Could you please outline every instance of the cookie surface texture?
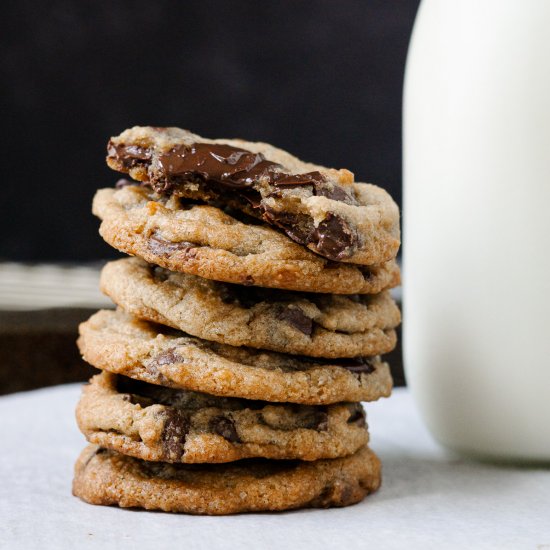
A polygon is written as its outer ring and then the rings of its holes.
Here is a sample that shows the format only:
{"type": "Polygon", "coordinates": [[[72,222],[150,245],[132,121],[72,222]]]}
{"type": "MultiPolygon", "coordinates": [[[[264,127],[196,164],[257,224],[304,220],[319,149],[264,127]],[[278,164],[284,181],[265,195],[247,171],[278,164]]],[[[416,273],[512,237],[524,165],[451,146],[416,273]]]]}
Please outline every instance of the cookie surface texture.
{"type": "Polygon", "coordinates": [[[100,284],[102,291],[126,311],[139,318],[167,325],[203,339],[236,346],[245,346],[313,357],[336,358],[375,355],[391,351],[396,343],[395,327],[400,323],[400,311],[387,291],[376,295],[359,295],[345,296],[273,291],[256,287],[246,287],[217,282],[152,266],[136,258],[130,258],[108,263],[102,271],[100,284]]]}
{"type": "Polygon", "coordinates": [[[359,403],[347,403],[322,407],[288,404],[271,404],[267,402],[218,397],[196,392],[166,388],[104,372],[93,377],[88,385],[84,386],[76,414],[79,427],[90,442],[121,453],[150,461],[161,461],[179,463],[213,463],[228,462],[246,458],[255,458],[316,460],[326,458],[335,458],[352,454],[368,442],[364,411],[359,403]]]}
{"type": "Polygon", "coordinates": [[[77,343],[85,360],[97,368],[146,382],[173,388],[198,391],[214,395],[277,402],[288,402],[315,405],[323,405],[346,401],[372,401],[391,394],[392,380],[388,365],[378,357],[331,360],[312,359],[243,347],[238,348],[198,339],[153,323],[137,319],[120,310],[116,311],[102,310],[79,326],[80,337],[77,343]]]}
{"type": "Polygon", "coordinates": [[[381,485],[380,461],[367,446],[348,457],[310,462],[292,461],[272,461],[261,459],[214,465],[190,465],[147,462],[90,445],[81,454],[75,466],[73,494],[92,504],[144,508],[150,510],[216,515],[246,512],[277,511],[301,508],[318,508],[350,505],[358,502],[381,485]]]}

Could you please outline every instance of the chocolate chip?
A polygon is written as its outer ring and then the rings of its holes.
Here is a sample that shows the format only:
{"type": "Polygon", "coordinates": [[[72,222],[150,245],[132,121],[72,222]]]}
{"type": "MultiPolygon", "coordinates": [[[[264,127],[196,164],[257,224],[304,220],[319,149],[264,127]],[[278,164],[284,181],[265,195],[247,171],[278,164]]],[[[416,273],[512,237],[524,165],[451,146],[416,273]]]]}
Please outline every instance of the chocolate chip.
{"type": "Polygon", "coordinates": [[[355,423],[360,427],[366,427],[366,420],[364,410],[360,404],[355,404],[351,410],[350,415],[347,421],[348,424],[355,423]]]}
{"type": "Polygon", "coordinates": [[[108,157],[117,160],[125,169],[129,169],[139,164],[143,164],[151,159],[151,150],[137,145],[115,144],[110,140],[107,147],[108,157]]]}
{"type": "Polygon", "coordinates": [[[224,416],[220,415],[215,417],[210,420],[209,425],[210,430],[232,443],[237,443],[241,442],[235,427],[234,422],[230,419],[224,416]]]}
{"type": "Polygon", "coordinates": [[[343,202],[350,204],[357,204],[357,201],[350,196],[341,186],[335,185],[331,185],[327,183],[322,182],[318,183],[314,186],[315,195],[319,196],[323,196],[332,200],[343,202]]]}
{"type": "Polygon", "coordinates": [[[166,386],[170,385],[170,381],[158,368],[164,365],[169,365],[177,363],[183,363],[184,359],[176,353],[174,349],[170,349],[156,356],[144,366],[154,382],[161,385],[166,386]]]}
{"type": "Polygon", "coordinates": [[[261,179],[267,178],[271,179],[279,165],[266,159],[261,153],[255,153],[228,145],[219,144],[196,143],[189,146],[180,145],[158,156],[157,166],[158,174],[155,179],[169,180],[174,178],[187,180],[198,179],[215,182],[232,188],[244,188],[249,187],[261,179]]]}
{"type": "Polygon", "coordinates": [[[273,174],[271,183],[277,186],[294,186],[315,185],[320,184],[325,181],[324,176],[318,171],[293,175],[280,173],[278,174],[273,174]]]}
{"type": "Polygon", "coordinates": [[[344,484],[343,484],[339,486],[339,496],[338,501],[344,504],[347,503],[351,502],[351,500],[354,496],[354,489],[352,485],[344,484]]]}
{"type": "Polygon", "coordinates": [[[376,368],[371,358],[357,357],[358,358],[346,359],[339,359],[333,363],[356,374],[369,374],[375,372],[376,368]]]}
{"type": "Polygon", "coordinates": [[[165,420],[162,436],[162,441],[165,452],[171,460],[181,460],[185,452],[184,448],[186,437],[189,432],[190,426],[188,419],[183,413],[173,408],[169,408],[164,412],[165,420]]]}
{"type": "Polygon", "coordinates": [[[329,213],[326,217],[310,235],[308,239],[308,243],[313,245],[318,253],[332,260],[341,260],[352,255],[357,244],[357,236],[352,231],[346,221],[336,214],[329,213]]]}
{"type": "Polygon", "coordinates": [[[363,276],[365,280],[367,280],[371,279],[374,275],[373,271],[368,267],[366,266],[359,266],[360,271],[363,276]]]}
{"type": "Polygon", "coordinates": [[[281,310],[277,316],[278,319],[286,322],[307,336],[311,336],[313,329],[313,320],[307,317],[299,307],[286,306],[282,306],[281,310]]]}
{"type": "Polygon", "coordinates": [[[151,252],[158,255],[169,255],[175,252],[184,251],[186,257],[192,258],[196,256],[196,250],[197,246],[196,244],[184,241],[176,242],[172,242],[161,239],[153,235],[154,236],[149,237],[148,243],[148,247],[151,252]]]}
{"type": "Polygon", "coordinates": [[[262,207],[264,211],[262,217],[265,221],[280,228],[291,238],[295,241],[301,244],[306,244],[309,238],[311,221],[307,216],[284,212],[277,211],[266,206],[262,207]]]}
{"type": "Polygon", "coordinates": [[[324,431],[328,430],[328,413],[324,410],[315,410],[312,414],[306,417],[303,423],[301,423],[301,427],[308,429],[313,429],[317,431],[324,431]]]}

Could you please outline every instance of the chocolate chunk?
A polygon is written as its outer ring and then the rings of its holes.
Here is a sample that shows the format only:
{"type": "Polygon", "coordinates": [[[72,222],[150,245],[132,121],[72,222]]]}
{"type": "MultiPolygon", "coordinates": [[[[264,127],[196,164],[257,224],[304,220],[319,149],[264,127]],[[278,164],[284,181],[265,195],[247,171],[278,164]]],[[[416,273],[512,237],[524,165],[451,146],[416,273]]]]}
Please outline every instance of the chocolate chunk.
{"type": "Polygon", "coordinates": [[[261,289],[254,287],[249,289],[246,284],[244,286],[228,283],[219,283],[219,294],[223,303],[228,304],[239,304],[244,307],[248,308],[252,307],[263,300],[261,289]]]}
{"type": "Polygon", "coordinates": [[[283,229],[286,234],[295,241],[303,245],[313,244],[318,253],[334,261],[342,260],[352,255],[357,243],[357,236],[350,228],[346,221],[336,214],[328,213],[326,217],[317,228],[313,228],[311,218],[303,215],[281,212],[265,207],[263,216],[264,220],[283,229]]]}
{"type": "Polygon", "coordinates": [[[366,423],[365,412],[360,404],[355,404],[350,411],[350,415],[347,421],[348,424],[355,423],[360,427],[365,427],[366,423]]]}
{"type": "Polygon", "coordinates": [[[313,320],[307,317],[299,307],[282,306],[281,310],[277,316],[278,319],[285,321],[304,334],[311,337],[313,330],[313,320]]]}
{"type": "Polygon", "coordinates": [[[123,167],[127,169],[131,168],[139,164],[144,164],[151,159],[151,152],[148,148],[144,148],[136,145],[123,145],[125,144],[116,145],[109,141],[107,149],[109,157],[115,159],[122,164],[123,167]]]}
{"type": "Polygon", "coordinates": [[[273,176],[271,183],[277,186],[283,186],[288,187],[297,186],[312,185],[314,186],[325,181],[324,175],[317,171],[312,172],[292,175],[289,175],[280,173],[273,176]]]}
{"type": "Polygon", "coordinates": [[[373,271],[367,266],[357,266],[362,274],[365,280],[367,280],[371,279],[374,275],[373,271]]]}
{"type": "Polygon", "coordinates": [[[307,417],[306,421],[300,426],[307,429],[313,429],[319,431],[324,431],[328,430],[328,413],[324,410],[315,410],[314,413],[307,417]]]}
{"type": "Polygon", "coordinates": [[[185,452],[184,448],[186,437],[189,432],[190,426],[188,419],[182,412],[172,408],[165,411],[165,421],[162,436],[163,447],[166,453],[171,460],[181,460],[185,452]]]}
{"type": "Polygon", "coordinates": [[[307,244],[311,229],[311,221],[307,216],[290,213],[277,211],[265,206],[262,218],[271,225],[275,225],[282,229],[293,240],[301,244],[307,244]]]}
{"type": "Polygon", "coordinates": [[[329,213],[327,216],[311,234],[308,239],[308,243],[313,244],[318,253],[332,260],[340,260],[349,257],[353,254],[357,241],[357,237],[351,230],[346,221],[336,214],[329,213]]]}
{"type": "Polygon", "coordinates": [[[210,430],[226,439],[227,440],[232,443],[240,443],[241,441],[236,430],[234,423],[231,419],[221,415],[215,417],[210,420],[209,425],[210,430]]]}
{"type": "Polygon", "coordinates": [[[161,239],[155,236],[151,236],[148,241],[148,247],[152,253],[160,255],[167,255],[175,252],[182,251],[186,252],[186,256],[191,258],[195,256],[197,246],[196,244],[184,241],[178,242],[172,242],[161,239]]]}
{"type": "MultiPolygon", "coordinates": [[[[300,174],[290,174],[279,171],[280,165],[265,158],[263,154],[224,144],[204,143],[195,143],[191,145],[179,145],[159,155],[156,162],[151,184],[155,191],[169,194],[175,185],[182,181],[197,179],[237,188],[246,188],[261,180],[266,180],[270,185],[283,186],[316,185],[325,181],[324,175],[317,171],[300,174]]],[[[152,156],[151,149],[136,145],[114,144],[111,140],[108,145],[108,156],[120,162],[124,168],[130,168],[138,163],[149,164],[152,156]]],[[[157,131],[163,130],[157,127],[157,131]]]]}
{"type": "Polygon", "coordinates": [[[156,356],[145,365],[147,371],[154,381],[158,384],[165,386],[170,386],[170,381],[158,368],[164,365],[169,365],[177,363],[183,363],[184,359],[175,352],[175,348],[164,352],[156,356]]]}
{"type": "MultiPolygon", "coordinates": [[[[239,188],[248,187],[257,181],[266,177],[271,178],[272,174],[279,165],[266,159],[262,154],[257,154],[228,145],[218,144],[197,143],[190,146],[178,146],[163,154],[158,157],[158,170],[161,178],[172,179],[192,179],[197,178],[206,181],[212,181],[226,186],[239,188]]],[[[156,191],[156,180],[161,179],[156,175],[152,184],[156,191]]],[[[163,192],[168,191],[164,187],[163,192]]]]}
{"type": "Polygon", "coordinates": [[[336,185],[332,185],[322,182],[318,182],[314,187],[315,195],[319,196],[323,196],[332,200],[343,202],[356,205],[357,201],[348,194],[341,186],[336,185]]]}
{"type": "Polygon", "coordinates": [[[375,371],[376,369],[371,359],[369,358],[357,357],[359,358],[347,359],[339,359],[333,363],[354,373],[359,374],[369,374],[375,371]]]}

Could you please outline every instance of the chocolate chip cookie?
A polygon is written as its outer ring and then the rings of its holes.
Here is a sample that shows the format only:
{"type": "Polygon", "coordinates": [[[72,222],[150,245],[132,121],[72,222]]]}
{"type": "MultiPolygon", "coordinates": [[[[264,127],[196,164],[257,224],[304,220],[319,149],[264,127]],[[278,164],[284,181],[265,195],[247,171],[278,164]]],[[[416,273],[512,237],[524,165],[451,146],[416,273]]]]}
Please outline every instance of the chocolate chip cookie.
{"type": "Polygon", "coordinates": [[[163,195],[197,199],[234,208],[256,217],[278,229],[295,241],[331,260],[369,265],[382,263],[395,257],[400,244],[398,207],[387,193],[374,185],[353,182],[353,174],[347,170],[335,170],[303,162],[289,154],[268,144],[226,139],[210,140],[178,128],[134,127],[109,140],[107,162],[111,168],[130,175],[163,195]]]}
{"type": "Polygon", "coordinates": [[[99,234],[112,246],[123,252],[143,258],[149,262],[173,270],[231,283],[292,290],[342,294],[375,293],[400,284],[399,269],[394,259],[378,265],[359,266],[326,260],[268,226],[242,222],[216,207],[194,204],[184,200],[159,195],[146,188],[127,186],[120,189],[101,189],[94,198],[93,211],[102,221],[99,234]]]}
{"type": "Polygon", "coordinates": [[[108,263],[101,272],[100,288],[117,304],[136,317],[167,325],[204,339],[236,346],[244,346],[315,357],[333,358],[375,355],[392,351],[396,342],[395,328],[400,322],[400,311],[387,291],[376,295],[363,295],[341,296],[277,291],[256,287],[246,287],[214,281],[153,266],[137,258],[129,258],[108,263]]]}
{"type": "Polygon", "coordinates": [[[73,494],[92,504],[111,505],[196,514],[218,515],[245,512],[276,511],[304,508],[320,508],[351,505],[360,501],[368,494],[378,489],[381,481],[381,469],[379,459],[366,445],[355,454],[342,458],[321,460],[312,462],[254,459],[225,464],[170,464],[159,462],[148,462],[120,454],[91,444],[81,454],[75,466],[75,477],[73,483],[73,494]]]}
{"type": "Polygon", "coordinates": [[[178,390],[150,384],[104,371],[90,380],[90,384],[84,386],[76,414],[79,427],[89,441],[124,454],[151,461],[194,463],[218,463],[258,457],[274,459],[299,459],[307,461],[351,455],[368,442],[364,411],[359,403],[344,403],[321,407],[287,404],[272,404],[262,401],[220,397],[184,390],[178,390]]]}
{"type": "Polygon", "coordinates": [[[122,311],[102,310],[80,325],[79,348],[85,360],[98,368],[146,382],[172,388],[199,391],[214,395],[277,402],[287,402],[314,405],[324,405],[345,401],[370,401],[389,396],[393,384],[388,365],[376,357],[326,361],[282,354],[242,347],[238,348],[190,337],[180,332],[131,317],[122,311]]]}

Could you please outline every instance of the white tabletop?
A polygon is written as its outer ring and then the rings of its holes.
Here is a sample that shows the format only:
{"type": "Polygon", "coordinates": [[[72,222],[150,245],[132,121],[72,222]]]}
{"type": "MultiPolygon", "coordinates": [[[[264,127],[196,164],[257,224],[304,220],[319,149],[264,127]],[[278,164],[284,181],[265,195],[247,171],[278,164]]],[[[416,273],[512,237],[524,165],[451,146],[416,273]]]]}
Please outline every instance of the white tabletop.
{"type": "Polygon", "coordinates": [[[73,411],[79,394],[78,386],[70,385],[0,397],[0,549],[76,548],[197,549],[212,550],[218,548],[247,549],[273,548],[279,550],[310,548],[316,550],[330,548],[350,550],[362,548],[509,548],[550,549],[550,470],[498,467],[466,461],[448,455],[434,443],[420,422],[406,390],[397,390],[392,398],[368,405],[367,411],[374,449],[381,457],[384,469],[383,488],[359,505],[341,509],[300,511],[276,514],[255,514],[221,517],[204,517],[126,510],[88,505],[73,497],[70,491],[73,462],[85,443],[75,426],[73,411]]]}

